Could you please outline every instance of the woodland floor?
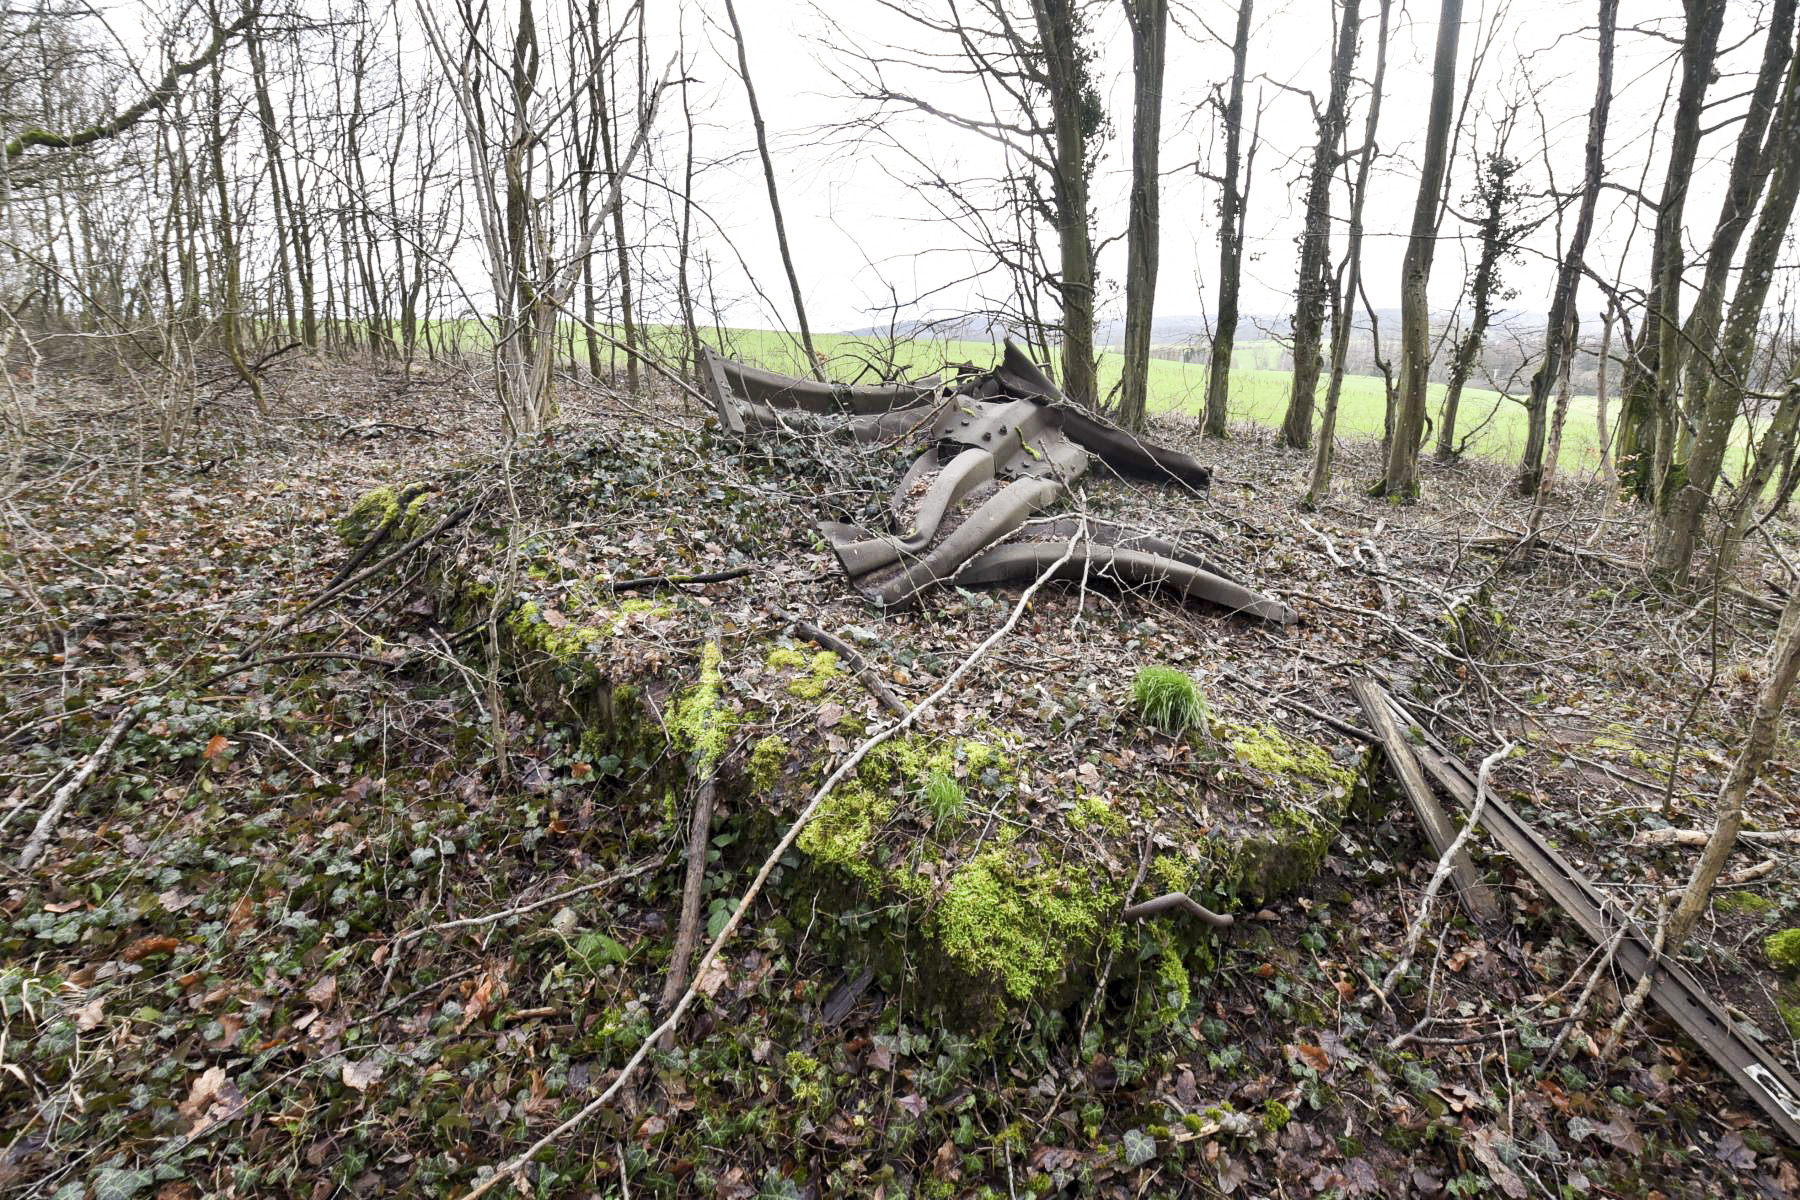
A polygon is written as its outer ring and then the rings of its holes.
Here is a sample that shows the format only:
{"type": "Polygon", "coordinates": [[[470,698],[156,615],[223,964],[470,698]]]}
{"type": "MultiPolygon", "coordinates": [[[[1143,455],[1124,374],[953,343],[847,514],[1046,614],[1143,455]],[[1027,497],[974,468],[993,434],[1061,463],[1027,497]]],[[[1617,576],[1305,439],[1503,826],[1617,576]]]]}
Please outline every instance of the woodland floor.
{"type": "MultiPolygon", "coordinates": [[[[464,375],[294,364],[277,382],[266,419],[213,405],[176,453],[147,446],[130,407],[98,381],[42,381],[0,510],[0,1193],[70,1197],[455,1195],[587,1101],[654,1026],[678,898],[685,827],[675,813],[623,809],[556,719],[495,690],[426,597],[383,574],[293,623],[349,558],[334,525],[366,489],[498,457],[497,423],[481,387],[464,375]],[[151,705],[64,817],[43,861],[21,872],[16,859],[59,772],[88,756],[123,705],[151,705]],[[420,936],[435,921],[485,918],[608,878],[611,884],[510,917],[420,936]]],[[[1344,823],[1316,880],[1223,933],[1176,1021],[1141,1025],[1132,996],[1109,994],[973,1032],[942,1023],[901,996],[846,988],[858,965],[771,903],[752,911],[707,1002],[613,1108],[567,1136],[536,1175],[537,1194],[565,1196],[1780,1196],[1800,1192],[1800,1159],[1700,1051],[1651,1011],[1609,1065],[1595,1057],[1620,1000],[1605,980],[1554,1061],[1547,1054],[1590,973],[1594,947],[1482,837],[1477,859],[1499,885],[1509,924],[1484,931],[1440,905],[1415,973],[1385,1012],[1368,995],[1397,957],[1432,864],[1407,807],[1344,823]]],[[[1376,448],[1345,446],[1332,499],[1311,517],[1293,510],[1310,461],[1247,425],[1230,443],[1198,445],[1188,421],[1154,429],[1218,467],[1209,499],[1133,498],[1305,617],[1285,631],[1140,596],[1053,589],[932,720],[943,733],[1023,703],[1015,677],[1060,678],[1067,692],[1030,700],[1069,713],[1037,749],[1044,769],[1132,773],[1117,679],[1150,660],[1189,671],[1221,713],[1265,712],[1282,696],[1359,725],[1349,681],[1370,673],[1435,710],[1436,730],[1474,762],[1510,738],[1525,748],[1496,771],[1496,786],[1626,908],[1651,921],[1659,895],[1683,882],[1696,850],[1633,845],[1649,828],[1702,828],[1750,707],[1774,618],[1732,595],[1684,607],[1603,556],[1506,557],[1471,541],[1524,528],[1506,471],[1485,462],[1427,469],[1423,502],[1399,509],[1362,496],[1376,448]],[[1479,590],[1485,618],[1466,640],[1442,619],[1445,597],[1479,590]]],[[[765,621],[769,596],[833,629],[867,628],[867,653],[929,637],[939,645],[888,674],[915,701],[1004,619],[1011,595],[943,592],[920,613],[885,619],[851,599],[823,553],[795,550],[780,578],[718,583],[678,599],[724,623],[765,621]]],[[[1800,859],[1787,844],[1754,844],[1731,867],[1772,866],[1720,895],[1686,958],[1786,1063],[1797,1061],[1764,937],[1800,921],[1800,859]]],[[[651,480],[695,474],[640,435],[650,425],[702,438],[699,409],[595,388],[570,394],[559,441],[602,435],[639,448],[651,480]]],[[[634,495],[666,520],[669,540],[621,543],[619,570],[650,574],[725,566],[757,537],[726,538],[713,514],[673,508],[673,484],[634,495]]],[[[1585,475],[1565,486],[1545,529],[1554,542],[1634,561],[1643,523],[1585,475]]],[[[1800,752],[1790,736],[1752,799],[1754,828],[1793,828],[1800,752]]],[[[721,855],[713,899],[737,896],[754,864],[721,855]]],[[[1354,742],[1292,709],[1286,726],[1345,754],[1354,742]]]]}

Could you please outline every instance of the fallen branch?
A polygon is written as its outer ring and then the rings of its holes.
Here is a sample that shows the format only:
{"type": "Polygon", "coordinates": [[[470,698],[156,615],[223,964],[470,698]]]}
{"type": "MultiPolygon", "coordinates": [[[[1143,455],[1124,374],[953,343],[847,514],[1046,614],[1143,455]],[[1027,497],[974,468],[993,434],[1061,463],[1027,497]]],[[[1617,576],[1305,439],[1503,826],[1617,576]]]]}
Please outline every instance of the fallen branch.
{"type": "Polygon", "coordinates": [[[613,592],[632,590],[654,586],[700,584],[719,582],[740,578],[752,573],[752,568],[744,566],[725,570],[707,573],[640,577],[621,580],[608,585],[613,592]]]}
{"type": "Polygon", "coordinates": [[[542,1151],[585,1122],[611,1102],[662,1038],[676,1029],[699,993],[699,982],[733,936],[771,874],[828,796],[878,746],[914,725],[920,716],[946,695],[1018,624],[1038,590],[1070,559],[1086,532],[1085,517],[1061,557],[1024,590],[1005,622],[991,634],[936,689],[900,718],[878,729],[853,750],[824,781],[764,861],[730,917],[694,968],[694,978],[661,1025],[649,1032],[603,1093],[519,1154],[504,1163],[472,1189],[462,1200],[474,1200],[513,1178],[542,1151]]]}
{"type": "Polygon", "coordinates": [[[660,864],[661,859],[647,859],[599,880],[590,882],[543,898],[479,916],[449,920],[402,932],[394,937],[388,946],[395,948],[426,935],[455,929],[470,928],[491,924],[585,894],[615,885],[643,874],[660,864]]]}
{"type": "Polygon", "coordinates": [[[1219,914],[1200,904],[1184,892],[1173,892],[1125,908],[1120,915],[1122,920],[1142,920],[1172,912],[1183,912],[1214,928],[1228,928],[1234,924],[1234,917],[1228,914],[1219,914]]]}
{"type": "MultiPolygon", "coordinates": [[[[1708,830],[1667,828],[1640,831],[1633,837],[1633,844],[1640,846],[1701,846],[1706,844],[1712,833],[1708,830]]],[[[1785,844],[1800,843],[1800,830],[1755,831],[1743,829],[1738,835],[1740,840],[1785,844]]]]}
{"type": "MultiPolygon", "coordinates": [[[[707,850],[710,840],[715,798],[715,773],[709,770],[698,789],[691,821],[681,908],[674,947],[661,1000],[661,1007],[666,1011],[678,1000],[688,983],[688,969],[698,942],[701,922],[701,901],[706,878],[707,850]]],[[[673,1049],[673,1030],[664,1035],[662,1048],[666,1051],[673,1049]]]]}
{"type": "Polygon", "coordinates": [[[130,706],[120,713],[98,746],[71,778],[54,793],[22,850],[18,865],[21,870],[29,870],[42,855],[63,814],[82,787],[111,754],[119,741],[143,714],[148,704],[130,706]]]}
{"type": "Polygon", "coordinates": [[[832,650],[849,665],[858,678],[876,699],[895,714],[903,716],[907,710],[905,703],[888,687],[878,672],[857,649],[841,638],[808,621],[777,607],[773,610],[778,618],[791,625],[799,636],[832,650]]]}

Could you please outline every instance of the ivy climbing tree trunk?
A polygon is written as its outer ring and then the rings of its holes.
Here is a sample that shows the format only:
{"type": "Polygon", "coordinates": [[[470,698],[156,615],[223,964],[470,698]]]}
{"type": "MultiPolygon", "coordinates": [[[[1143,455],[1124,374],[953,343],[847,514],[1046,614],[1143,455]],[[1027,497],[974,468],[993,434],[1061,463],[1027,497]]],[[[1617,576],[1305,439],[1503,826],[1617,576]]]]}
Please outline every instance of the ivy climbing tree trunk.
{"type": "Polygon", "coordinates": [[[1309,175],[1293,325],[1293,368],[1290,396],[1282,427],[1282,442],[1292,448],[1307,448],[1311,443],[1316,389],[1322,365],[1320,351],[1325,310],[1331,289],[1329,270],[1331,224],[1330,192],[1346,121],[1347,92],[1356,54],[1361,0],[1344,0],[1341,11],[1325,109],[1315,110],[1318,138],[1309,175]]]}

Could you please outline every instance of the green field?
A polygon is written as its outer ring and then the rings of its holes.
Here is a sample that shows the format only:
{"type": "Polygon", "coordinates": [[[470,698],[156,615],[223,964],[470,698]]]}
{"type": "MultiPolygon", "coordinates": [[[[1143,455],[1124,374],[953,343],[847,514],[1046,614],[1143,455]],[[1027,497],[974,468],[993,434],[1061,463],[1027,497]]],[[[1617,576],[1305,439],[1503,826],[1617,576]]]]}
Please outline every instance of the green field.
{"type": "MultiPolygon", "coordinates": [[[[999,344],[986,341],[923,338],[889,345],[884,338],[823,332],[813,336],[815,348],[828,356],[827,375],[839,382],[874,381],[892,364],[917,377],[956,363],[970,362],[985,368],[998,358],[999,344]]],[[[1290,384],[1289,371],[1276,368],[1283,350],[1274,341],[1245,339],[1234,346],[1230,421],[1278,428],[1285,412],[1290,384]]],[[[1524,405],[1489,389],[1465,387],[1458,417],[1457,443],[1467,441],[1470,455],[1501,462],[1517,462],[1526,439],[1527,423],[1524,405]]],[[[700,335],[706,343],[744,361],[791,374],[807,373],[796,338],[782,331],[745,329],[706,330],[700,335]]],[[[1153,357],[1148,378],[1152,412],[1200,415],[1207,381],[1207,365],[1153,357]]],[[[1341,437],[1379,439],[1386,418],[1383,381],[1377,376],[1350,375],[1345,378],[1337,428],[1341,437]]],[[[1564,469],[1595,470],[1600,456],[1594,396],[1573,397],[1564,431],[1562,459],[1564,469]]],[[[661,355],[675,362],[681,355],[681,330],[659,325],[648,332],[661,355]]],[[[1099,365],[1102,396],[1109,394],[1118,382],[1123,360],[1119,352],[1102,352],[1099,365]]],[[[1739,424],[1726,473],[1738,474],[1748,445],[1747,425],[1739,424]]],[[[474,350],[485,340],[477,322],[456,322],[464,349],[474,350]]],[[[1430,386],[1432,422],[1437,422],[1445,388],[1435,383],[1430,386]]],[[[1426,434],[1426,452],[1435,446],[1435,426],[1426,434]]],[[[1616,403],[1609,413],[1609,430],[1614,426],[1616,403]]]]}
{"type": "MultiPolygon", "coordinates": [[[[1286,410],[1290,385],[1289,372],[1269,365],[1279,360],[1280,347],[1271,341],[1244,341],[1233,349],[1231,421],[1278,427],[1286,410]]],[[[1493,390],[1465,387],[1460,408],[1458,441],[1480,426],[1468,449],[1470,454],[1500,461],[1518,461],[1526,436],[1526,414],[1522,403],[1506,400],[1493,390]]],[[[1208,374],[1207,365],[1155,358],[1150,363],[1149,390],[1152,412],[1201,414],[1208,374]]],[[[1370,376],[1346,376],[1337,426],[1341,437],[1381,438],[1386,410],[1382,379],[1370,376]]],[[[972,361],[981,366],[995,361],[999,347],[986,342],[945,340],[904,343],[894,356],[898,363],[922,374],[949,362],[972,361]]],[[[775,331],[727,330],[726,353],[777,370],[802,373],[801,355],[788,335],[775,331]]],[[[1593,396],[1573,397],[1564,435],[1563,465],[1584,469],[1598,467],[1599,451],[1593,396]]],[[[884,361],[880,339],[831,334],[814,336],[815,348],[831,357],[828,374],[841,381],[853,380],[866,363],[884,361]]],[[[1124,356],[1105,351],[1098,365],[1103,396],[1118,383],[1124,356]]],[[[1436,422],[1444,390],[1441,384],[1431,385],[1431,418],[1436,422]]]]}

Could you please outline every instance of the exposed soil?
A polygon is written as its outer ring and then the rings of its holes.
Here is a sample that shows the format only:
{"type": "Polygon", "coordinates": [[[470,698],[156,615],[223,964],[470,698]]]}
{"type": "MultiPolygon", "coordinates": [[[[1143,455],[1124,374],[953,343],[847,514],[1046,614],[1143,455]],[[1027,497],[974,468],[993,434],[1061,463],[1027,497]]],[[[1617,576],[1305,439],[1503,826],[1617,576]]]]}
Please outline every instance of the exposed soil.
{"type": "MultiPolygon", "coordinates": [[[[268,420],[214,418],[179,453],[154,452],[96,382],[41,383],[37,425],[1,506],[0,589],[6,600],[0,931],[0,1187],[23,1194],[116,1196],[457,1194],[587,1101],[654,1027],[679,901],[690,781],[715,728],[724,788],[705,908],[719,922],[820,771],[881,719],[868,688],[788,632],[776,606],[848,638],[907,702],[927,695],[1004,617],[1016,593],[936,591],[920,609],[883,617],[852,595],[809,523],[823,514],[866,520],[898,472],[794,447],[741,459],[681,399],[572,392],[557,436],[501,459],[483,394],[468,379],[294,364],[268,420]],[[296,622],[351,558],[337,525],[372,488],[430,484],[411,531],[478,494],[478,512],[296,622]],[[47,856],[26,874],[11,869],[60,771],[90,753],[123,705],[145,713],[62,819],[47,856]],[[740,579],[611,595],[606,581],[739,567],[740,579]],[[637,715],[601,730],[583,680],[596,663],[637,715]],[[686,712],[711,643],[720,647],[715,702],[686,712]],[[603,885],[499,920],[426,931],[441,921],[490,917],[591,883],[603,885]],[[758,742],[786,743],[764,788],[751,775],[758,742]]],[[[1703,827],[1752,701],[1773,617],[1733,591],[1713,606],[1658,597],[1632,569],[1643,524],[1585,473],[1566,486],[1531,557],[1476,543],[1525,528],[1505,474],[1477,463],[1429,469],[1422,503],[1400,508],[1361,495],[1376,447],[1347,446],[1323,512],[1294,512],[1307,463],[1248,429],[1221,447],[1168,424],[1153,431],[1218,467],[1205,501],[1096,481],[1087,511],[1182,538],[1304,614],[1287,630],[1104,586],[1047,588],[1009,640],[930,716],[896,778],[859,780],[881,812],[848,867],[802,852],[755,910],[681,1035],[611,1110],[564,1138],[535,1168],[539,1195],[635,1195],[1788,1195],[1800,1186],[1796,1157],[1715,1067],[1653,1012],[1610,1065],[1595,1058],[1620,1001],[1604,981],[1554,1061],[1547,1054],[1588,978],[1593,947],[1483,838],[1476,858],[1499,888],[1508,925],[1483,931],[1443,904],[1390,1011],[1370,994],[1397,956],[1433,863],[1403,802],[1332,812],[1323,862],[1279,888],[1246,888],[1194,847],[1262,824],[1293,784],[1232,747],[1265,726],[1353,768],[1362,746],[1305,709],[1360,725],[1348,683],[1370,673],[1418,705],[1471,762],[1515,739],[1495,786],[1647,924],[1697,850],[1633,845],[1642,830],[1703,827]],[[1186,860],[1236,926],[1215,936],[1164,918],[1115,934],[1103,920],[1015,993],[995,961],[964,962],[954,991],[987,979],[990,1004],[954,1005],[924,963],[955,875],[1002,843],[1034,871],[1082,872],[1114,904],[1143,863],[1186,860]],[[1198,683],[1217,725],[1184,739],[1146,728],[1130,704],[1134,672],[1174,666],[1198,683]],[[955,781],[967,807],[941,818],[909,778],[921,764],[955,781]],[[888,887],[901,866],[928,881],[910,911],[888,887]],[[888,882],[857,888],[859,862],[888,882]]],[[[1774,865],[1722,894],[1685,958],[1791,1064],[1796,1057],[1763,939],[1800,919],[1791,846],[1756,843],[1731,866],[1774,865]]],[[[1752,799],[1754,828],[1792,827],[1797,753],[1790,737],[1752,799]]]]}

